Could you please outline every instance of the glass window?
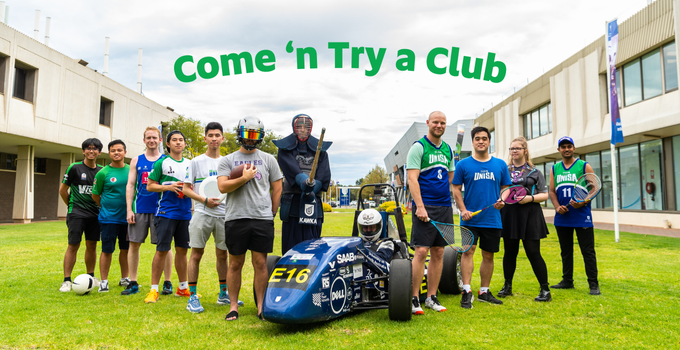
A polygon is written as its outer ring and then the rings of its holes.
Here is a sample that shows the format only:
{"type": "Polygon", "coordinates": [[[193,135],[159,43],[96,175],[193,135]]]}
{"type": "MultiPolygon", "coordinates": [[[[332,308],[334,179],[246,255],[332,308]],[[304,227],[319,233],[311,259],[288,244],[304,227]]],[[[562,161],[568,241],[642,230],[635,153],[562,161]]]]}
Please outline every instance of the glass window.
{"type": "Polygon", "coordinates": [[[524,135],[527,140],[528,140],[532,139],[531,130],[531,118],[530,114],[526,114],[524,117],[524,135]]]}
{"type": "Polygon", "coordinates": [[[665,83],[665,87],[666,91],[673,89],[678,88],[678,77],[677,64],[676,43],[674,42],[663,47],[664,69],[665,83]]]}
{"type": "Polygon", "coordinates": [[[648,99],[662,94],[662,89],[661,60],[660,51],[654,51],[647,54],[642,57],[643,95],[643,99],[648,99]]]}
{"type": "Polygon", "coordinates": [[[550,109],[551,105],[552,104],[548,103],[546,109],[546,113],[548,120],[548,127],[549,133],[552,133],[552,125],[550,117],[550,109]]]}
{"type": "Polygon", "coordinates": [[[641,203],[640,172],[640,168],[638,144],[631,145],[619,148],[619,160],[620,164],[619,168],[620,174],[620,180],[619,180],[621,191],[620,195],[621,201],[621,209],[641,209],[642,207],[641,203]]]}
{"type": "Polygon", "coordinates": [[[540,133],[538,110],[536,110],[531,113],[532,127],[532,132],[533,138],[535,138],[539,137],[540,133]]]}
{"type": "Polygon", "coordinates": [[[495,130],[491,130],[493,131],[490,131],[490,140],[489,153],[494,153],[495,151],[495,130]]]}
{"type": "Polygon", "coordinates": [[[663,194],[662,167],[662,139],[640,143],[641,162],[643,191],[642,208],[649,210],[661,210],[665,209],[663,205],[663,194]]]}
{"type": "Polygon", "coordinates": [[[634,61],[624,66],[624,77],[625,81],[624,92],[625,105],[628,106],[632,104],[636,103],[642,100],[641,81],[640,68],[639,60],[634,61]]]}
{"type": "Polygon", "coordinates": [[[547,105],[546,105],[539,109],[540,123],[540,135],[542,136],[547,134],[548,132],[548,120],[547,105]]]}
{"type": "Polygon", "coordinates": [[[618,104],[619,108],[622,108],[623,99],[623,95],[621,93],[622,86],[621,84],[620,73],[620,69],[616,69],[616,82],[617,88],[618,104]]]}
{"type": "MultiPolygon", "coordinates": [[[[550,181],[550,177],[552,173],[552,168],[555,163],[556,162],[546,162],[545,165],[545,173],[543,174],[546,174],[546,182],[549,186],[550,181]]],[[[549,198],[546,202],[546,206],[549,208],[554,208],[554,207],[550,199],[549,198]]]]}
{"type": "Polygon", "coordinates": [[[602,207],[606,209],[610,209],[613,208],[613,203],[612,198],[613,194],[612,181],[611,150],[602,150],[601,153],[601,173],[602,189],[600,195],[601,199],[602,207]]]}
{"type": "Polygon", "coordinates": [[[672,139],[673,164],[674,181],[676,194],[675,193],[676,205],[676,210],[680,209],[680,136],[674,136],[672,139]]]}
{"type": "MultiPolygon", "coordinates": [[[[585,161],[592,167],[595,174],[602,179],[600,161],[600,156],[599,152],[590,153],[585,155],[585,161]]],[[[592,208],[602,208],[601,202],[601,198],[599,195],[592,203],[592,208]]]]}
{"type": "Polygon", "coordinates": [[[17,98],[24,99],[26,98],[25,94],[26,90],[26,79],[27,75],[26,70],[19,68],[15,67],[15,78],[13,96],[17,98]]]}

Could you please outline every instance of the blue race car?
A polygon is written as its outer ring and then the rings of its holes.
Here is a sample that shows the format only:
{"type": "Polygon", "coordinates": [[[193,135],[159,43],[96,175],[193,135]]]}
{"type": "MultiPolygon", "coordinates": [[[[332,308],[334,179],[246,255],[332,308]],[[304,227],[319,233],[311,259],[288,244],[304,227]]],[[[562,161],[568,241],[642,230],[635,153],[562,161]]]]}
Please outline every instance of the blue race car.
{"type": "MultiPolygon", "coordinates": [[[[352,237],[325,237],[300,243],[286,253],[283,257],[269,256],[267,262],[270,276],[263,302],[263,316],[268,321],[287,324],[309,323],[330,320],[356,310],[381,309],[388,308],[390,320],[406,321],[411,319],[411,296],[412,284],[411,255],[408,249],[402,213],[398,210],[385,216],[394,215],[398,225],[391,230],[384,224],[384,239],[394,239],[395,251],[391,261],[385,261],[370,249],[365,248],[356,226],[356,218],[361,211],[363,203],[360,190],[352,237]]],[[[444,266],[438,291],[448,294],[461,294],[462,282],[460,274],[460,255],[448,246],[444,255],[444,266]]],[[[426,275],[420,289],[422,302],[427,293],[426,275]]],[[[386,184],[368,186],[391,186],[386,184]]]]}

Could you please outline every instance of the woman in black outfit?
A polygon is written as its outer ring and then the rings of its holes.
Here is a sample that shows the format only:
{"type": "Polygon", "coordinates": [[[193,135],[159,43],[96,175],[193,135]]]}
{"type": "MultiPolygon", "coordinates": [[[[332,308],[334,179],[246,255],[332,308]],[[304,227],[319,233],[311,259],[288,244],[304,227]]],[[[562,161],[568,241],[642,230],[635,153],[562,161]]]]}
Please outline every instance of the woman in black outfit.
{"type": "Polygon", "coordinates": [[[503,227],[502,231],[505,253],[503,259],[503,266],[505,281],[503,288],[497,293],[498,297],[505,297],[513,295],[512,290],[512,282],[516,266],[516,261],[521,240],[528,258],[541,288],[540,293],[534,300],[546,302],[552,300],[549,288],[546,264],[540,253],[540,239],[547,237],[548,231],[540,204],[548,199],[548,187],[542,173],[536,169],[531,162],[527,143],[525,137],[518,137],[513,140],[510,147],[510,159],[508,163],[508,168],[514,185],[523,185],[528,191],[528,195],[517,204],[503,207],[501,213],[503,227]]]}

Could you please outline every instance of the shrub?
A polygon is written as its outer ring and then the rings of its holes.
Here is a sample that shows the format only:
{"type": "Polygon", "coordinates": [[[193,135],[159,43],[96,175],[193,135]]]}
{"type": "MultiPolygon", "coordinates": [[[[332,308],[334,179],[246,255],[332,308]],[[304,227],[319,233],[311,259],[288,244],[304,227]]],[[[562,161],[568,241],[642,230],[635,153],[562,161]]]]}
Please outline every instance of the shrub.
{"type": "MultiPolygon", "coordinates": [[[[392,212],[395,210],[396,206],[396,202],[394,201],[387,201],[380,205],[378,209],[380,211],[392,212]]],[[[406,215],[407,213],[406,207],[402,204],[401,203],[402,210],[402,214],[406,215]]]]}
{"type": "Polygon", "coordinates": [[[332,212],[332,207],[327,203],[323,203],[323,211],[326,212],[332,212]]]}

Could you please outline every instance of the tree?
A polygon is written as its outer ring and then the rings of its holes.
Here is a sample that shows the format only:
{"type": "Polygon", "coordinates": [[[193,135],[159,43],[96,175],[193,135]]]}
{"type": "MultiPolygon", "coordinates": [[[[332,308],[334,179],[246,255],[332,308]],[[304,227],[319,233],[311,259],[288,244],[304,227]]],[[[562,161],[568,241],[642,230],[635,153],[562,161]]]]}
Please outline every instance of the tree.
{"type": "MultiPolygon", "coordinates": [[[[164,125],[163,130],[164,140],[166,135],[171,131],[176,130],[180,130],[184,134],[187,145],[183,153],[184,157],[191,159],[205,153],[207,146],[204,140],[206,124],[194,119],[185,117],[184,115],[180,115],[164,125]]],[[[223,124],[225,140],[220,146],[220,154],[224,156],[238,150],[241,145],[237,143],[236,132],[236,128],[227,128],[223,124]]],[[[266,130],[264,139],[259,149],[276,157],[278,148],[271,141],[282,138],[271,130],[266,130]]]]}
{"type": "MultiPolygon", "coordinates": [[[[374,184],[387,183],[389,182],[389,178],[384,168],[383,168],[376,164],[376,166],[372,169],[362,178],[357,181],[357,185],[362,186],[368,184],[374,184]]],[[[368,199],[369,197],[373,197],[374,191],[374,187],[368,188],[367,186],[362,193],[363,199],[368,199]]]]}

